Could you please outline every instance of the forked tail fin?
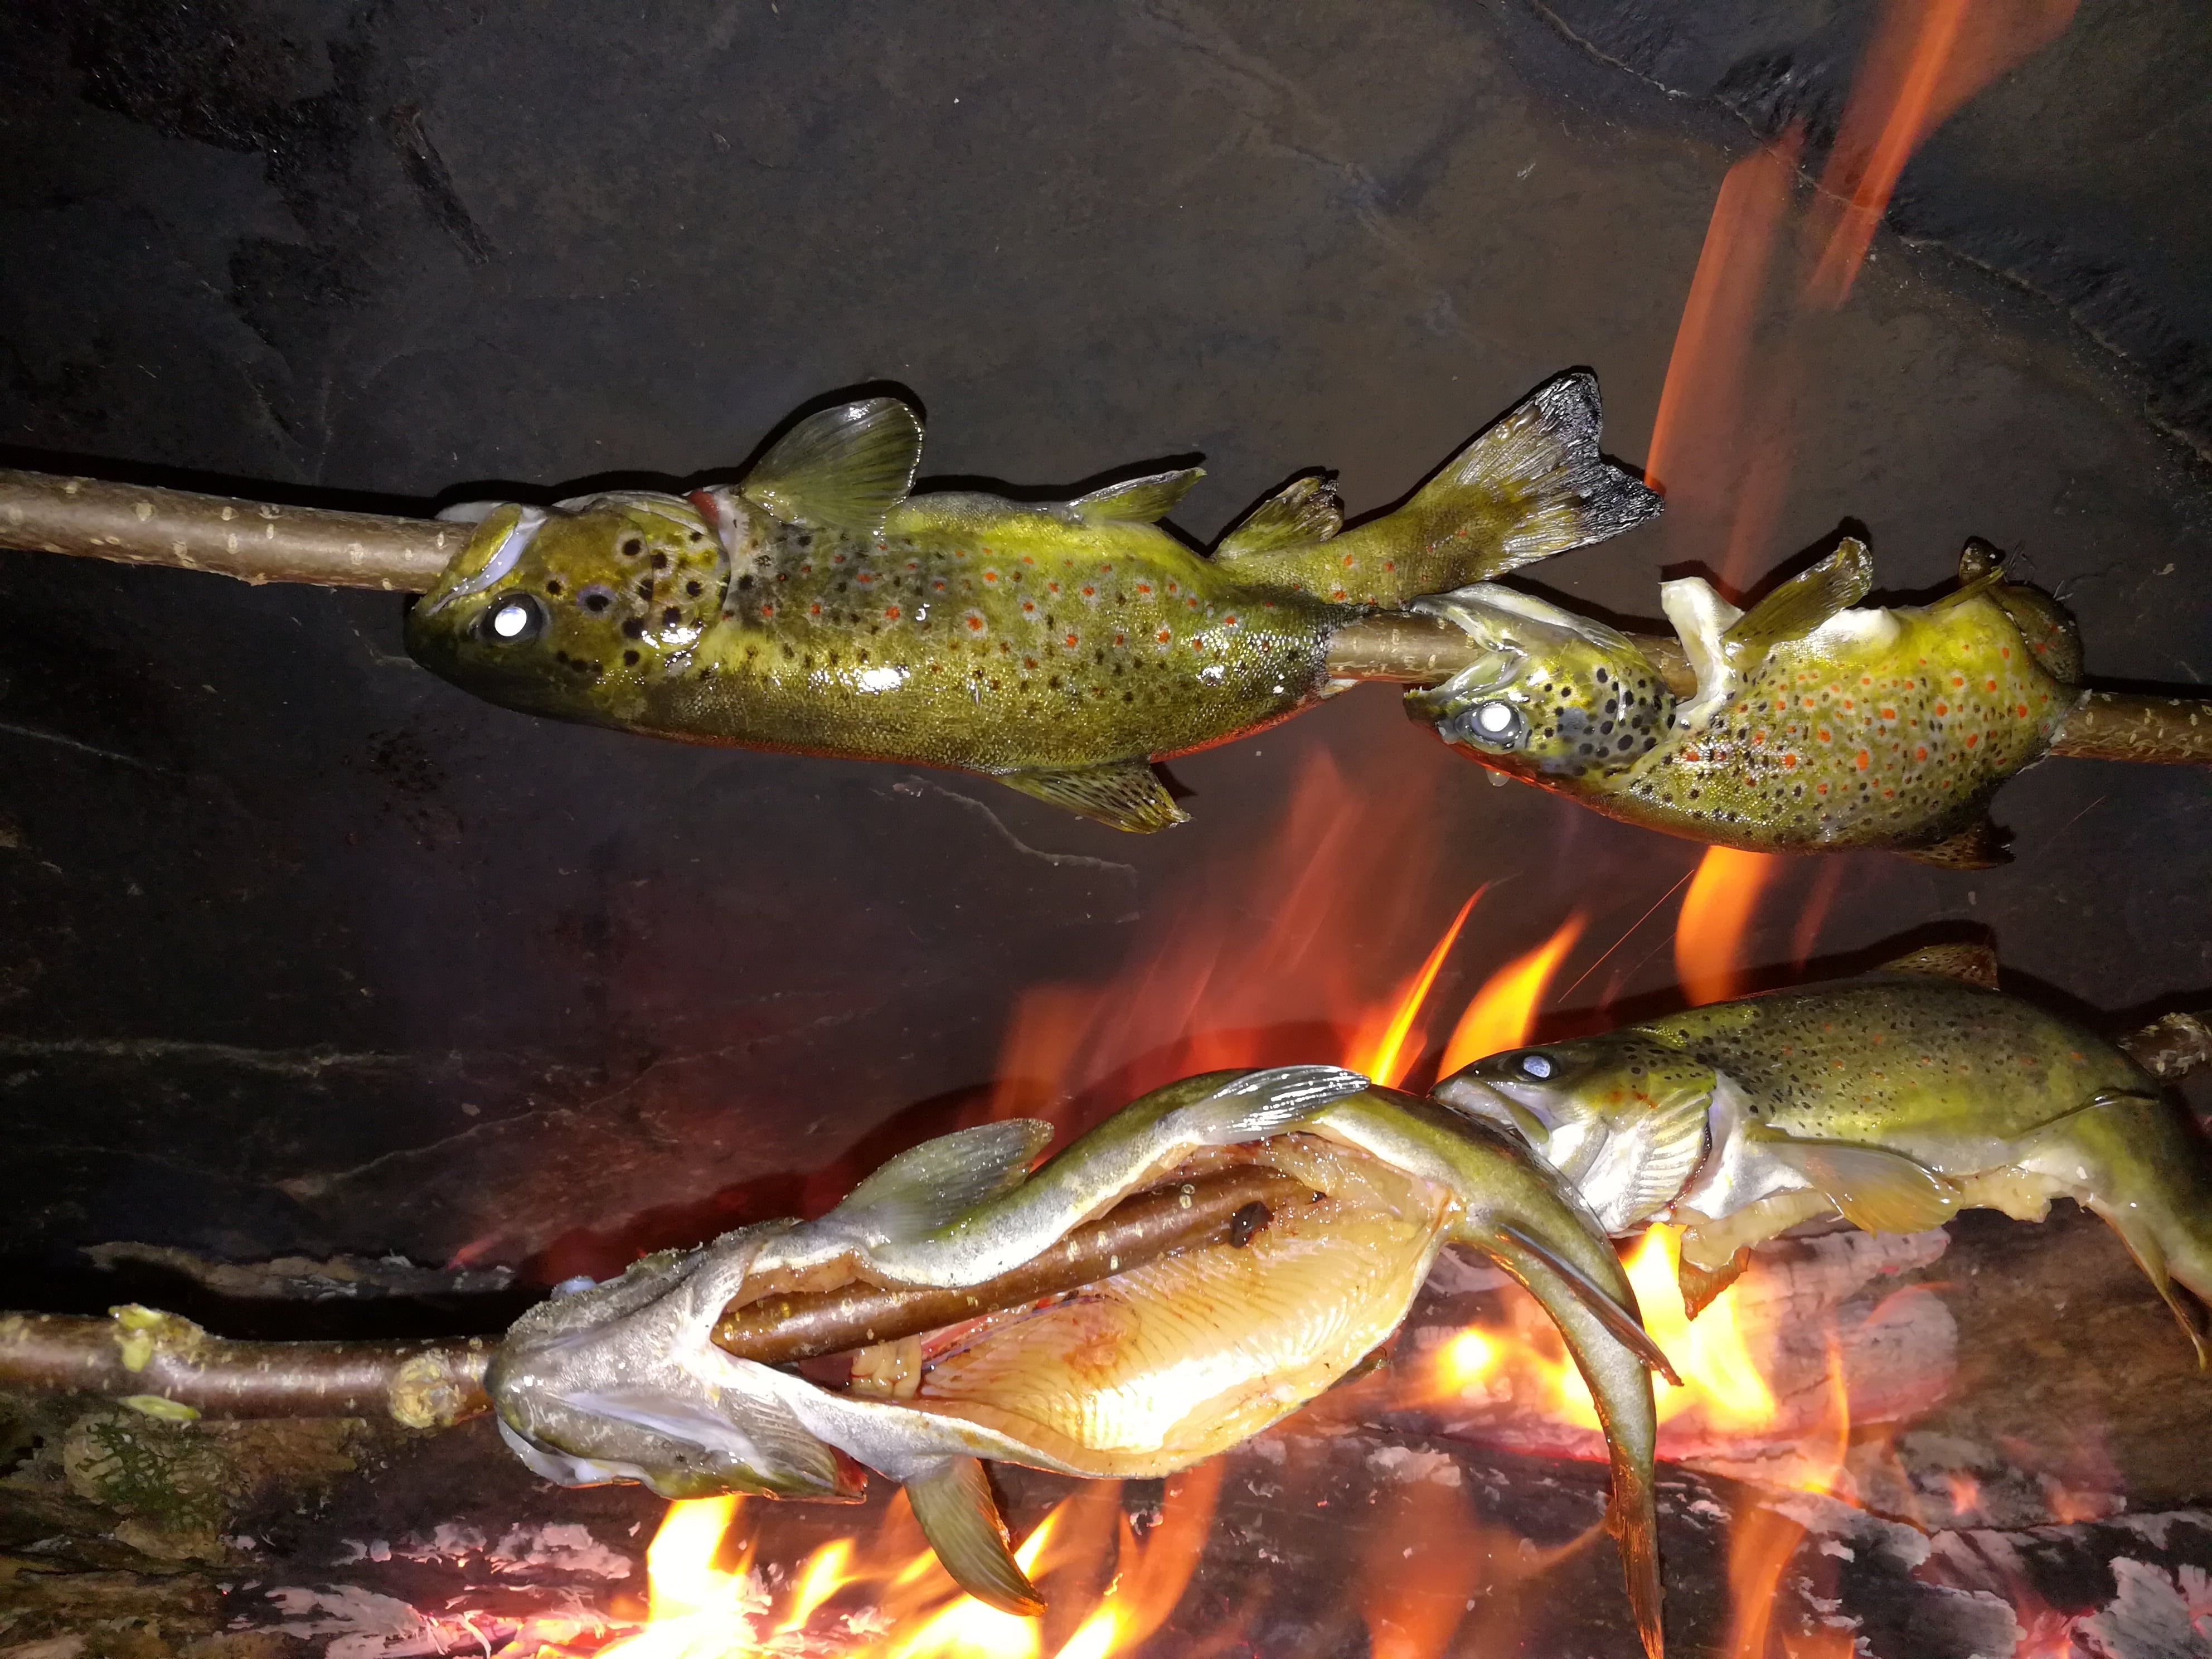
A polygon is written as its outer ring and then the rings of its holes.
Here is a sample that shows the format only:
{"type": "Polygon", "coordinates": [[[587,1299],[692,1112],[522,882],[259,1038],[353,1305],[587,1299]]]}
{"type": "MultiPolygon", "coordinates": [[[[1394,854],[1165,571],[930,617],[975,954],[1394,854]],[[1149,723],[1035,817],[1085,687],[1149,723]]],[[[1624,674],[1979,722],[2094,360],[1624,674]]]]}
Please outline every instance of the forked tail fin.
{"type": "MultiPolygon", "coordinates": [[[[1483,581],[1523,565],[1616,535],[1657,514],[1662,499],[1636,476],[1601,453],[1601,408],[1595,375],[1578,368],[1549,380],[1461,451],[1398,509],[1348,531],[1330,535],[1334,520],[1288,512],[1275,498],[1262,503],[1247,522],[1265,526],[1261,534],[1240,527],[1224,538],[1214,557],[1251,580],[1296,586],[1337,602],[1395,607],[1415,597],[1483,581]],[[1304,518],[1320,535],[1294,542],[1283,532],[1290,522],[1304,518]]],[[[1303,477],[1288,489],[1312,494],[1314,480],[1303,477]]]]}

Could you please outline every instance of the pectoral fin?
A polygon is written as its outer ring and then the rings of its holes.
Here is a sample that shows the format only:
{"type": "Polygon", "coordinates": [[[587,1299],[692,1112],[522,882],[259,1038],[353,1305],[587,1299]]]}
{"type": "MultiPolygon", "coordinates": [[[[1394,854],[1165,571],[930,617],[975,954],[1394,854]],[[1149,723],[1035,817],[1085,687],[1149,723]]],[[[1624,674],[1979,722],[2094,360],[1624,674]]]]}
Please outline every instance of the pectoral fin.
{"type": "Polygon", "coordinates": [[[1847,536],[1830,555],[1779,586],[1727,629],[1723,641],[1747,671],[1774,645],[1805,637],[1840,611],[1856,605],[1871,588],[1871,559],[1864,543],[1847,536]]]}
{"type": "Polygon", "coordinates": [[[1054,1133],[1053,1126],[1038,1120],[1010,1120],[973,1127],[928,1140],[890,1159],[854,1188],[831,1213],[872,1242],[912,1241],[937,1231],[976,1206],[1017,1186],[1054,1133]]]}
{"type": "Polygon", "coordinates": [[[1834,1141],[1801,1139],[1772,1131],[1752,1130],[1749,1135],[1770,1155],[1796,1168],[1809,1184],[1830,1198],[1850,1223],[1869,1232],[1911,1233],[1942,1224],[1959,1206],[1956,1190],[1913,1158],[1884,1149],[1834,1141]]]}
{"type": "Polygon", "coordinates": [[[1150,833],[1188,822],[1188,815],[1176,804],[1147,761],[1138,759],[1081,768],[1029,769],[997,775],[1000,781],[1022,793],[1110,827],[1133,833],[1150,833]]]}
{"type": "Polygon", "coordinates": [[[1166,516],[1204,474],[1202,469],[1194,467],[1167,471],[1115,484],[1091,492],[1068,503],[1072,510],[1089,521],[1154,522],[1166,516]]]}
{"type": "Polygon", "coordinates": [[[1608,1330],[1641,1358],[1644,1364],[1679,1388],[1682,1380],[1662,1349],[1642,1325],[1637,1310],[1617,1301],[1573,1264],[1526,1231],[1510,1224],[1504,1224],[1499,1231],[1550,1268],[1604,1323],[1608,1330]]]}
{"type": "Polygon", "coordinates": [[[1182,1139],[1208,1145],[1228,1145],[1273,1134],[1321,1112],[1336,1102],[1365,1091],[1372,1085],[1364,1075],[1334,1066],[1307,1064],[1271,1068],[1241,1076],[1203,1099],[1177,1109],[1162,1125],[1182,1139]]]}
{"type": "Polygon", "coordinates": [[[774,446],[748,475],[740,491],[748,500],[785,522],[874,534],[889,511],[908,495],[919,461],[922,439],[920,420],[909,405],[893,398],[878,398],[836,406],[804,419],[774,446]]]}
{"type": "Polygon", "coordinates": [[[952,1457],[943,1473],[926,1480],[907,1482],[904,1490],[924,1534],[949,1574],[969,1595],[1001,1612],[1036,1618],[1044,1613],[1045,1601],[1013,1558],[1009,1536],[981,1464],[975,1457],[952,1457]]]}
{"type": "Polygon", "coordinates": [[[1694,1320],[1713,1300],[1735,1281],[1748,1267],[1753,1252],[1748,1245],[1738,1248],[1726,1262],[1717,1267],[1705,1267],[1693,1261],[1686,1249],[1677,1263],[1678,1285],[1687,1317],[1694,1320]]]}
{"type": "Polygon", "coordinates": [[[1227,563],[1283,548],[1305,545],[1333,538],[1343,527],[1342,507],[1330,477],[1316,474],[1297,478],[1259,505],[1218,543],[1213,557],[1227,563]]]}

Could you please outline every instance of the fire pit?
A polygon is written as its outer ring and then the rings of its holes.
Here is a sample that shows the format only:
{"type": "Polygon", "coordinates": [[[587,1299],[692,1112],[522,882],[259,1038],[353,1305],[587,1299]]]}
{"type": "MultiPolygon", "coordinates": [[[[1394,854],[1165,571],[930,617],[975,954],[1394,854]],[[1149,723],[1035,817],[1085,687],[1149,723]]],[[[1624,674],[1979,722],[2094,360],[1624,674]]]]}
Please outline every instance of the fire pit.
{"type": "MultiPolygon", "coordinates": [[[[1884,596],[1940,592],[1971,534],[2075,611],[2103,682],[2182,690],[2203,682],[2212,605],[2200,210],[2185,99],[2212,48],[2158,7],[1840,6],[1818,28],[1670,6],[1368,10],[1164,6],[852,27],[791,7],[709,20],[296,15],[244,2],[191,20],[35,7],[6,21],[22,189],[9,198],[2,464],[314,506],[420,514],[447,501],[673,480],[727,466],[806,398],[888,385],[927,405],[933,468],[1074,493],[1111,462],[1206,460],[1176,521],[1210,537],[1298,468],[1333,465],[1353,514],[1381,508],[1533,385],[1576,362],[1604,378],[1607,446],[1668,488],[1656,525],[1531,571],[1531,591],[1651,633],[1657,576],[1702,573],[1740,597],[1850,523],[1871,541],[1884,596]]],[[[1464,764],[1371,690],[1173,767],[1200,811],[1171,834],[1127,838],[946,773],[683,747],[538,722],[475,702],[410,665],[391,598],[1,552],[0,1097],[7,1115],[0,1307],[78,1315],[143,1302],[239,1339],[366,1341],[494,1334],[557,1283],[773,1215],[815,1215],[891,1153],[963,1124],[1027,1115],[1074,1133],[1150,1087],[1212,1067],[1334,1061],[1419,1089],[1470,1056],[1872,964],[1930,936],[1993,939],[2015,993],[2117,1032],[2211,998],[2212,867],[2201,772],[2053,761],[2001,797],[2014,862],[1965,873],[1869,854],[1768,860],[1640,832],[1464,764]]],[[[1002,1469],[1008,1521],[1052,1607],[1039,1624],[958,1598],[888,1487],[859,1507],[659,1498],[537,1482],[480,1419],[439,1433],[357,1419],[173,1423],[86,1395],[0,1396],[0,1659],[155,1656],[664,1654],[1635,1654],[1587,1404],[1518,1291],[1449,1258],[1382,1364],[1235,1452],[1164,1482],[1090,1483],[1002,1469]]],[[[2212,1650],[2212,1389],[2117,1239],[2065,1204],[2039,1227],[1976,1212],[1927,1234],[1783,1238],[1694,1322],[1668,1298],[1664,1234],[1627,1247],[1647,1317],[1686,1383],[1662,1389],[1661,1534],[1674,1653],[2147,1659],[2212,1650]]]]}

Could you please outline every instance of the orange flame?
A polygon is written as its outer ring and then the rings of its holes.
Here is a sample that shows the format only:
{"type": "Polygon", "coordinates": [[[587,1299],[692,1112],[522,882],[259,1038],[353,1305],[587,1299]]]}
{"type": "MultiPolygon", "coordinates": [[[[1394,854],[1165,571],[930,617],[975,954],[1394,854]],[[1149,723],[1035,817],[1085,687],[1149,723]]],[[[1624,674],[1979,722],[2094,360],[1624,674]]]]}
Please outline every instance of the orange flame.
{"type": "Polygon", "coordinates": [[[1561,962],[1577,940],[1585,921],[1578,912],[1570,916],[1543,945],[1506,964],[1484,983],[1463,1013],[1446,1047],[1439,1073],[1447,1076],[1474,1060],[1525,1043],[1534,1024],[1536,1012],[1561,962]]]}
{"type": "Polygon", "coordinates": [[[1739,403],[1754,325],[1796,167],[1800,136],[1794,130],[1779,148],[1760,151],[1730,168],[1717,198],[1674,345],[1648,451],[1646,478],[1669,497],[1670,512],[1685,490],[1701,500],[1732,483],[1692,471],[1705,457],[1729,454],[1734,447],[1739,403]]]}
{"type": "Polygon", "coordinates": [[[1771,879],[1783,861],[1779,857],[1714,845],[1705,851],[1682,902],[1676,933],[1675,957],[1678,975],[1686,1000],[1694,1006],[1740,995],[1743,981],[1741,957],[1746,931],[1761,889],[1771,879]]]}
{"type": "Polygon", "coordinates": [[[1821,180],[1824,193],[1843,201],[1807,290],[1812,302],[1833,308],[1844,301],[1906,162],[1923,141],[1965,101],[2063,33],[2073,19],[2079,0],[1890,0],[1853,87],[1842,125],[1821,180]]]}
{"type": "Polygon", "coordinates": [[[1402,989],[1395,1009],[1375,1033],[1364,1030],[1352,1042],[1346,1062],[1347,1066],[1389,1086],[1395,1086],[1423,1050],[1421,1042],[1414,1041],[1408,1050],[1408,1038],[1436,978],[1483,889],[1470,894],[1418,971],[1402,989]]]}
{"type": "MultiPolygon", "coordinates": [[[[1763,1505],[1753,1505],[1740,1515],[1731,1538],[1729,1577],[1733,1620],[1726,1654],[1732,1659],[1768,1659],[1768,1640],[1780,1577],[1796,1555],[1807,1533],[1802,1524],[1763,1505]]],[[[1826,1494],[1842,1480],[1850,1437],[1850,1410],[1841,1352],[1832,1335],[1828,1351],[1829,1413],[1836,1431],[1832,1452],[1800,1480],[1802,1489],[1826,1494]]],[[[1784,1637],[1784,1648],[1790,1659],[1821,1659],[1854,1650],[1848,1643],[1839,1650],[1828,1645],[1829,1632],[1806,1637],[1784,1637]]]]}

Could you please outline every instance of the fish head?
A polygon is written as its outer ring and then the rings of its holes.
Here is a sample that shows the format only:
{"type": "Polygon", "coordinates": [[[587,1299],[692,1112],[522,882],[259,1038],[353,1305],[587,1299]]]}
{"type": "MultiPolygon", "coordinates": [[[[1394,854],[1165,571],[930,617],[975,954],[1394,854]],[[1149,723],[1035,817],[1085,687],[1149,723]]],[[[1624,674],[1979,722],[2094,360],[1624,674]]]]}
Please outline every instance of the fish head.
{"type": "Polygon", "coordinates": [[[624,491],[586,496],[544,507],[506,504],[448,510],[463,516],[482,511],[474,532],[433,588],[409,612],[404,636],[411,656],[442,677],[504,706],[562,717],[623,719],[627,703],[671,665],[680,665],[721,612],[732,559],[718,526],[695,500],[652,492],[624,491]]]}
{"type": "Polygon", "coordinates": [[[1668,1044],[1632,1030],[1514,1050],[1486,1058],[1441,1081],[1433,1097],[1459,1112],[1510,1127],[1577,1189],[1608,1231],[1620,1232],[1667,1206],[1685,1187],[1705,1153],[1708,1112],[1718,1082],[1713,1069],[1668,1044]]]}
{"type": "Polygon", "coordinates": [[[713,1322],[757,1251],[792,1224],[770,1223],[731,1233],[704,1249],[648,1255],[616,1279],[538,1305],[511,1327],[487,1370],[485,1383],[505,1443],[539,1476],[567,1486],[638,1480],[667,1498],[687,1498],[731,1493],[835,1499],[855,1499],[865,1488],[865,1471],[799,1423],[769,1369],[735,1359],[712,1344],[713,1322]]]}
{"type": "Polygon", "coordinates": [[[1674,700],[1657,670],[1624,634],[1502,585],[1481,584],[1415,601],[1413,609],[1454,622],[1482,648],[1480,657],[1441,685],[1407,693],[1409,716],[1433,726],[1443,738],[1496,769],[1543,781],[1598,780],[1626,769],[1657,744],[1672,720],[1674,700]]]}

